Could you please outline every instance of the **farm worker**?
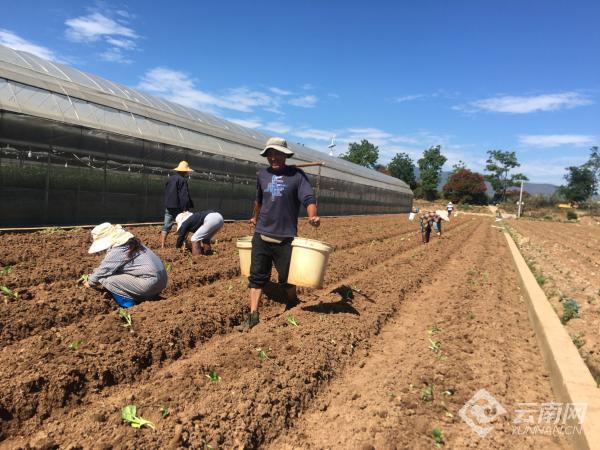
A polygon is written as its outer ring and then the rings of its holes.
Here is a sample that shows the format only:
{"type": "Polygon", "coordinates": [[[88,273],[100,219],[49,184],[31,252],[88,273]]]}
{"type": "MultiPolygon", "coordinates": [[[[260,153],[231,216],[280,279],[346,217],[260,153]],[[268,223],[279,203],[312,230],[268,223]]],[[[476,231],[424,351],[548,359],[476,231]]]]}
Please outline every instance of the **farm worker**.
{"type": "Polygon", "coordinates": [[[178,237],[176,244],[176,248],[181,248],[185,241],[189,232],[193,233],[191,237],[191,243],[192,255],[207,255],[212,254],[211,239],[223,226],[224,220],[221,214],[212,210],[206,210],[194,213],[189,212],[183,212],[177,215],[175,219],[177,226],[178,237]]]}
{"type": "Polygon", "coordinates": [[[452,214],[454,207],[452,202],[450,200],[446,208],[448,213],[448,217],[450,217],[452,214]]]}
{"type": "Polygon", "coordinates": [[[89,288],[104,288],[110,292],[116,302],[122,307],[127,308],[135,305],[136,300],[155,298],[167,286],[167,273],[161,259],[129,232],[125,231],[120,225],[113,225],[109,223],[102,223],[91,231],[93,242],[88,251],[91,254],[106,250],[107,252],[99,267],[95,269],[83,286],[89,288]]]}
{"type": "Polygon", "coordinates": [[[437,236],[441,237],[442,231],[442,217],[438,214],[433,212],[429,212],[429,217],[431,221],[433,229],[437,235],[437,236]]]}
{"type": "Polygon", "coordinates": [[[432,226],[432,219],[431,221],[428,213],[422,213],[419,219],[420,229],[421,233],[422,243],[425,244],[429,242],[432,226]]]}
{"type": "Polygon", "coordinates": [[[250,221],[253,231],[250,274],[248,285],[250,289],[250,313],[246,321],[237,330],[247,331],[259,323],[258,307],[265,284],[269,281],[273,263],[277,271],[279,284],[286,290],[288,302],[292,304],[297,301],[295,286],[287,284],[292,248],[291,244],[297,233],[298,218],[300,204],[306,208],[310,224],[316,227],[320,226],[320,219],[317,214],[317,206],[314,192],[305,173],[301,169],[286,165],[286,159],[293,155],[285,139],[273,137],[268,140],[264,149],[260,154],[268,159],[269,167],[260,170],[257,175],[256,196],[253,215],[250,221]]]}
{"type": "Polygon", "coordinates": [[[161,233],[161,238],[160,242],[161,248],[165,248],[166,238],[172,227],[175,221],[175,217],[182,212],[190,210],[194,205],[189,193],[188,183],[185,176],[193,171],[186,161],[181,161],[178,166],[174,169],[175,173],[170,175],[166,184],[165,195],[165,202],[166,206],[164,218],[164,224],[161,233]]]}

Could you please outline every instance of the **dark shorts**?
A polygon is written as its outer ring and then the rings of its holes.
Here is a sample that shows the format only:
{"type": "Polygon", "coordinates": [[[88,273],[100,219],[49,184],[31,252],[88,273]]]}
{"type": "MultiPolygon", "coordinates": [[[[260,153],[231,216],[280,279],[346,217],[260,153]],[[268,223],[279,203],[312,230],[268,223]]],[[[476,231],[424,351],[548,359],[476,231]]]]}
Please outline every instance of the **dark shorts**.
{"type": "Polygon", "coordinates": [[[184,211],[183,210],[176,208],[166,208],[165,210],[164,223],[162,231],[166,233],[170,232],[171,228],[175,223],[175,219],[177,215],[184,211]]]}
{"type": "Polygon", "coordinates": [[[253,288],[262,288],[270,279],[273,263],[278,273],[278,283],[286,285],[289,271],[292,249],[292,244],[293,238],[287,238],[280,243],[272,243],[263,241],[258,233],[254,233],[252,240],[251,265],[248,287],[253,288]]]}

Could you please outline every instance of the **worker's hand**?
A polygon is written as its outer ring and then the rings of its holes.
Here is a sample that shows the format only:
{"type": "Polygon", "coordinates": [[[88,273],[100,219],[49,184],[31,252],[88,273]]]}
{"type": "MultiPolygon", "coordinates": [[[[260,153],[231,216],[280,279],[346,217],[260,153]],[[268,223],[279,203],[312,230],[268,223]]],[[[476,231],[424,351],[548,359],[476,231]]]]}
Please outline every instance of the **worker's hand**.
{"type": "Polygon", "coordinates": [[[320,217],[316,216],[313,216],[308,219],[309,224],[310,224],[315,227],[319,227],[320,223],[320,217]]]}
{"type": "Polygon", "coordinates": [[[91,286],[89,282],[88,281],[84,281],[83,284],[83,286],[87,288],[91,288],[91,286]]]}
{"type": "Polygon", "coordinates": [[[249,219],[249,222],[253,230],[256,226],[257,221],[256,217],[251,217],[253,218],[249,219]]]}

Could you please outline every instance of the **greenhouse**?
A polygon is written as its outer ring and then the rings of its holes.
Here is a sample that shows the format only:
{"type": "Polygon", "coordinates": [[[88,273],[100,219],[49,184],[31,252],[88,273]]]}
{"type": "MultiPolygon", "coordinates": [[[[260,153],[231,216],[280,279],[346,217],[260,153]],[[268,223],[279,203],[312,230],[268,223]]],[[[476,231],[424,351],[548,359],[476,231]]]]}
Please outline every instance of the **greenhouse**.
{"type": "MultiPolygon", "coordinates": [[[[187,160],[195,171],[188,181],[196,209],[216,208],[228,219],[248,218],[251,213],[256,171],[266,163],[259,153],[269,136],[214,116],[155,97],[78,70],[0,45],[0,197],[3,208],[0,227],[90,224],[105,220],[124,223],[161,220],[164,211],[163,188],[169,172],[181,160],[187,160]]],[[[413,195],[407,185],[400,180],[299,145],[290,144],[295,155],[288,164],[322,161],[324,165],[305,168],[318,194],[320,215],[338,215],[406,212],[411,208],[413,195]]]]}

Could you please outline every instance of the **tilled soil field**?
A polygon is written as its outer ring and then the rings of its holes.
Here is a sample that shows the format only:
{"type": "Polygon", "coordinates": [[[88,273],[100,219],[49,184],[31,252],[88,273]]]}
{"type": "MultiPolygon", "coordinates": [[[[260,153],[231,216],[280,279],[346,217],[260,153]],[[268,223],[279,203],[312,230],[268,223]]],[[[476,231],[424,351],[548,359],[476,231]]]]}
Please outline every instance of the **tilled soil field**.
{"type": "MultiPolygon", "coordinates": [[[[416,225],[402,216],[325,218],[318,234],[302,221],[299,234],[334,244],[323,290],[300,289],[301,304],[286,311],[275,290],[261,305],[261,323],[248,334],[234,331],[248,310],[246,280],[240,277],[235,239],[249,233],[246,223],[227,224],[216,237],[215,255],[195,257],[172,248],[157,251],[169,269],[169,284],[161,300],[142,303],[129,310],[133,319],[133,332],[122,326],[114,303],[99,292],[78,287],[75,280],[95,267],[102,256],[86,254],[90,232],[81,230],[0,236],[0,266],[11,268],[0,273],[0,283],[19,295],[0,304],[0,448],[257,448],[433,448],[432,428],[442,427],[446,447],[525,448],[561,448],[565,441],[544,436],[518,436],[511,430],[511,406],[519,402],[553,402],[554,398],[528,318],[504,238],[486,218],[461,216],[445,226],[445,236],[421,245],[416,225]],[[495,420],[493,435],[481,439],[459,418],[458,411],[477,390],[485,387],[510,412],[495,420]],[[154,422],[156,429],[134,429],[122,423],[120,409],[127,404],[136,404],[139,415],[154,422]],[[350,286],[354,299],[332,291],[347,291],[350,286]],[[431,388],[431,398],[422,399],[423,388],[431,388]],[[210,381],[209,372],[219,373],[220,381],[210,381]],[[291,315],[299,325],[288,323],[291,315]]],[[[132,228],[132,232],[155,248],[159,228],[132,228]]]]}
{"type": "Polygon", "coordinates": [[[564,313],[564,306],[568,300],[575,300],[579,306],[579,314],[566,322],[565,326],[596,379],[600,383],[600,354],[598,350],[600,343],[600,227],[596,222],[590,220],[583,224],[572,223],[536,222],[522,220],[509,223],[521,251],[560,318],[564,313]]]}

